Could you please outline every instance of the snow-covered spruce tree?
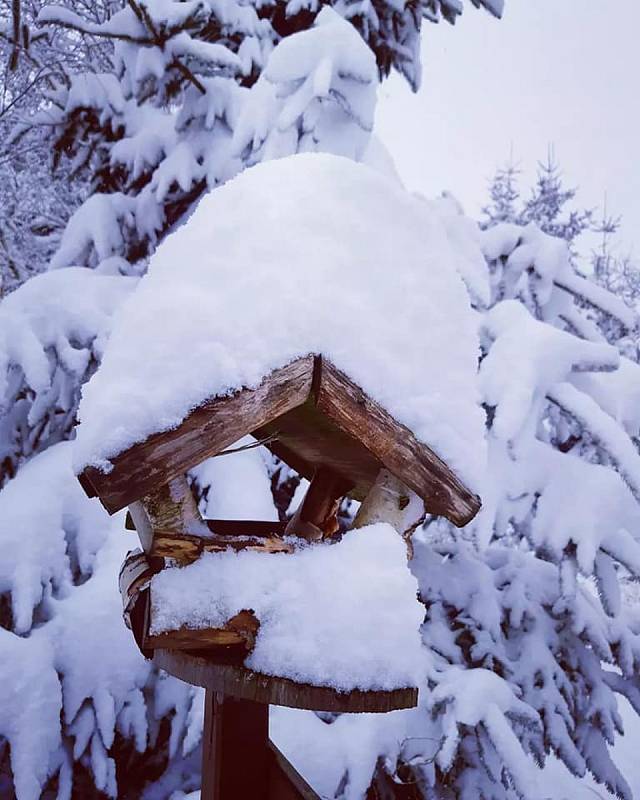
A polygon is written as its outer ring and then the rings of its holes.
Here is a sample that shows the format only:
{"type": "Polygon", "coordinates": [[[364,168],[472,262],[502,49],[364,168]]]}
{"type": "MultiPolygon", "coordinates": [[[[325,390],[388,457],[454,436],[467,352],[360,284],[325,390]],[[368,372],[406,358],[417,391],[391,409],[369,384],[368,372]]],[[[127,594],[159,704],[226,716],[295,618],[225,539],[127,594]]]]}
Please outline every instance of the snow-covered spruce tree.
{"type": "MultiPolygon", "coordinates": [[[[83,3],[46,8],[39,14],[43,31],[68,30],[71,43],[86,35],[89,52],[96,42],[114,42],[113,62],[90,63],[85,70],[48,85],[42,104],[21,131],[22,147],[44,130],[50,133],[56,167],[88,185],[89,197],[69,220],[48,272],[30,279],[4,299],[0,308],[0,388],[2,392],[0,526],[0,611],[1,633],[0,795],[20,800],[100,796],[166,798],[175,790],[197,787],[201,706],[192,690],[151,670],[139,655],[120,618],[116,573],[125,551],[133,544],[120,516],[110,521],[96,502],[83,496],[71,471],[69,446],[80,388],[99,363],[114,311],[130,291],[159,240],[185,219],[199,196],[258,160],[303,149],[325,149],[360,158],[369,137],[377,79],[396,67],[416,85],[419,73],[417,41],[422,17],[453,19],[462,8],[457,0],[434,0],[395,8],[382,3],[319,9],[296,4],[130,1],[106,21],[88,17],[83,3]]],[[[498,14],[500,0],[472,0],[498,14]]]]}
{"type": "MultiPolygon", "coordinates": [[[[353,25],[328,30],[324,26],[331,18],[325,7],[295,3],[239,4],[235,0],[222,4],[202,1],[164,4],[132,0],[103,24],[92,22],[66,8],[49,6],[40,15],[41,24],[65,26],[85,35],[115,41],[115,71],[77,74],[71,84],[50,95],[52,106],[33,121],[55,127],[55,154],[72,160],[74,172],[86,170],[92,175],[93,193],[74,219],[53,262],[54,267],[83,264],[127,272],[144,269],[144,259],[168,231],[185,216],[200,196],[259,158],[310,149],[334,149],[359,158],[358,142],[337,144],[335,128],[347,127],[368,133],[372,126],[371,109],[366,107],[364,87],[372,80],[370,64],[354,60],[359,49],[352,35],[354,25],[370,46],[382,76],[397,68],[417,87],[419,72],[419,34],[422,18],[454,20],[462,4],[448,0],[429,0],[396,8],[384,2],[335,5],[338,12],[353,25]],[[274,62],[268,63],[273,48],[294,33],[302,34],[295,44],[280,50],[274,62]]],[[[502,0],[473,0],[499,15],[502,0]]]]}
{"type": "Polygon", "coordinates": [[[593,210],[573,207],[578,189],[565,185],[563,176],[551,146],[545,161],[538,162],[536,180],[527,197],[523,199],[519,186],[520,170],[511,158],[504,166],[497,169],[489,185],[490,202],[483,207],[482,227],[487,228],[502,222],[524,225],[533,222],[545,233],[563,239],[569,244],[574,255],[576,240],[585,232],[594,228],[593,210]]]}
{"type": "Polygon", "coordinates": [[[381,755],[373,786],[377,792],[412,791],[401,796],[436,798],[545,798],[544,772],[537,776],[535,766],[553,754],[576,776],[590,775],[618,797],[632,799],[631,790],[608,753],[622,726],[620,696],[626,697],[640,714],[640,627],[636,610],[621,600],[620,578],[640,575],[640,493],[639,416],[640,368],[608,344],[596,321],[612,316],[624,328],[634,327],[635,318],[623,302],[577,273],[566,242],[543,233],[537,226],[500,223],[480,233],[447,202],[442,219],[458,245],[460,269],[477,315],[482,347],[477,383],[487,416],[488,471],[482,493],[483,507],[477,519],[461,532],[439,521],[428,521],[414,537],[415,555],[412,563],[426,608],[423,637],[431,657],[431,669],[422,712],[408,715],[404,743],[381,755]]]}
{"type": "MultiPolygon", "coordinates": [[[[616,245],[615,238],[622,219],[608,215],[606,197],[600,217],[593,226],[593,232],[600,236],[600,244],[591,251],[591,267],[595,280],[602,286],[622,298],[629,307],[637,310],[640,302],[640,264],[631,254],[620,254],[619,249],[616,245]]],[[[640,341],[637,335],[618,339],[617,344],[623,353],[636,361],[640,359],[640,341]]],[[[614,328],[613,335],[615,336],[617,332],[614,328]]]]}
{"type": "MultiPolygon", "coordinates": [[[[511,160],[496,171],[489,185],[490,202],[483,208],[482,228],[489,228],[503,221],[523,225],[533,223],[544,232],[567,241],[572,261],[581,272],[592,275],[596,283],[623,298],[630,309],[636,305],[635,297],[638,284],[637,267],[631,258],[615,258],[611,248],[611,238],[619,228],[620,220],[607,214],[605,203],[600,219],[596,219],[594,210],[576,206],[577,188],[567,186],[550,146],[546,161],[539,162],[535,184],[524,199],[518,185],[519,168],[511,160]],[[585,251],[585,234],[595,234],[601,237],[600,247],[590,252],[585,251]]],[[[637,331],[626,331],[614,317],[600,314],[598,323],[607,340],[618,347],[622,353],[637,359],[638,345],[637,331]]]]}
{"type": "MultiPolygon", "coordinates": [[[[29,127],[32,115],[47,104],[46,95],[60,85],[68,85],[69,76],[83,70],[109,67],[111,44],[86,41],[66,29],[38,29],[35,22],[45,0],[0,0],[0,63],[6,66],[0,98],[0,275],[2,294],[8,293],[29,277],[45,269],[69,217],[82,201],[86,191],[82,183],[66,170],[52,171],[51,145],[45,130],[40,129],[25,140],[19,140],[22,125],[29,127]]],[[[86,5],[86,11],[97,22],[105,19],[117,4],[111,0],[98,0],[86,5]]]]}

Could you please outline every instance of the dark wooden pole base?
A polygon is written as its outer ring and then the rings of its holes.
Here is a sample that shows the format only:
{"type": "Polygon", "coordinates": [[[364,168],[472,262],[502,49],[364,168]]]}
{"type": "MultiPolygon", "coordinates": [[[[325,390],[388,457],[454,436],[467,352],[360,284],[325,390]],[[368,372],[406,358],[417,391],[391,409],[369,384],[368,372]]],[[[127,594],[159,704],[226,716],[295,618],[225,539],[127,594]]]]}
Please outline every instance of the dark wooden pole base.
{"type": "Polygon", "coordinates": [[[246,700],[235,699],[207,688],[205,698],[205,709],[203,739],[201,800],[321,800],[318,796],[269,739],[268,732],[269,705],[246,700]]]}
{"type": "Polygon", "coordinates": [[[205,700],[205,712],[203,738],[203,764],[201,800],[239,800],[243,798],[254,800],[267,800],[270,755],[268,733],[268,705],[245,700],[239,700],[207,689],[205,700]]]}

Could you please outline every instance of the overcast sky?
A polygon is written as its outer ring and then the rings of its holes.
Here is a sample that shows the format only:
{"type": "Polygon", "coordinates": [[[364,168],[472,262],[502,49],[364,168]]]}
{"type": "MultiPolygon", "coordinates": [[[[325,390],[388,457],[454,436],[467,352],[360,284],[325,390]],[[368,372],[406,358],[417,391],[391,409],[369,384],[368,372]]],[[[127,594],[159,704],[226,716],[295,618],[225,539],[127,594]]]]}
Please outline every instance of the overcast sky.
{"type": "Polygon", "coordinates": [[[388,147],[407,186],[434,195],[447,188],[461,200],[470,214],[477,214],[486,197],[486,184],[496,165],[506,161],[512,148],[515,159],[526,169],[524,179],[534,171],[537,160],[544,159],[551,142],[569,185],[579,185],[582,205],[600,206],[606,190],[610,212],[624,215],[619,247],[640,255],[640,0],[506,0],[504,17],[500,22],[466,2],[465,13],[455,26],[424,24],[422,89],[415,96],[398,77],[387,81],[381,89],[377,131],[388,147]]]}

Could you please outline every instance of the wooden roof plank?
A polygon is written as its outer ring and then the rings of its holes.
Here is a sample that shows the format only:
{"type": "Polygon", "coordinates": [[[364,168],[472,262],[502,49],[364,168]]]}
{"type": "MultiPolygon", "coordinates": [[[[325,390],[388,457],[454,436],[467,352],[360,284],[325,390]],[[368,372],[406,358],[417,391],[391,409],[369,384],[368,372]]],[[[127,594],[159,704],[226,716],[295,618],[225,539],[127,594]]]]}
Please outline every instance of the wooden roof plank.
{"type": "Polygon", "coordinates": [[[460,527],[468,523],[480,509],[480,499],[467,489],[447,465],[427,446],[419,441],[407,427],[399,423],[387,412],[344,374],[326,359],[322,359],[321,379],[316,390],[316,405],[330,420],[347,433],[362,442],[382,464],[422,498],[428,511],[434,514],[444,516],[460,527]]]}
{"type": "Polygon", "coordinates": [[[467,524],[481,507],[479,498],[469,491],[442,459],[330,362],[320,356],[309,355],[273,372],[255,389],[243,389],[228,397],[215,398],[194,409],[176,429],[155,434],[114,457],[109,474],[89,466],[79,478],[85,490],[99,497],[106,509],[112,513],[150,493],[157,487],[227,447],[249,433],[275,435],[282,426],[282,441],[274,440],[266,445],[309,478],[319,466],[328,466],[355,484],[352,494],[361,500],[374,481],[379,468],[383,466],[424,499],[428,512],[446,517],[459,527],[467,524]]]}
{"type": "Polygon", "coordinates": [[[305,356],[273,372],[255,389],[244,389],[226,397],[218,397],[204,403],[189,414],[177,428],[152,435],[144,441],[134,445],[112,459],[112,469],[107,473],[93,467],[87,467],[80,476],[81,484],[93,490],[109,513],[114,513],[129,504],[152,492],[154,488],[176,477],[207,458],[218,453],[247,434],[305,402],[311,390],[314,356],[305,356]]]}

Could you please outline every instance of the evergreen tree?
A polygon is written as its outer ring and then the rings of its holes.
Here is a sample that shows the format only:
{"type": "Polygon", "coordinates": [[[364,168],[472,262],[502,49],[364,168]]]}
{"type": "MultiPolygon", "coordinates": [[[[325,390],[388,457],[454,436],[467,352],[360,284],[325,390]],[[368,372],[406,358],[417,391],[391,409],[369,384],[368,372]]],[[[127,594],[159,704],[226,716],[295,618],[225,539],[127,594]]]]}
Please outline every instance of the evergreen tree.
{"type": "Polygon", "coordinates": [[[403,785],[408,793],[395,796],[435,798],[536,798],[547,795],[533,765],[542,766],[551,754],[580,779],[588,773],[617,797],[632,798],[632,791],[607,751],[624,728],[617,696],[624,696],[639,713],[637,663],[640,654],[636,611],[622,599],[619,580],[640,570],[640,547],[636,539],[640,514],[640,420],[634,400],[640,390],[640,368],[606,343],[606,331],[596,322],[611,318],[628,331],[635,326],[635,317],[622,301],[578,273],[566,241],[543,233],[535,224],[499,223],[478,235],[466,219],[450,215],[452,208],[445,212],[446,225],[458,242],[467,237],[459,267],[480,320],[481,350],[477,385],[487,413],[488,467],[479,517],[460,533],[440,520],[428,520],[415,535],[413,567],[427,611],[422,635],[431,657],[431,671],[424,691],[426,712],[408,714],[405,738],[400,747],[390,743],[380,759],[369,796],[394,796],[394,786],[403,785]]]}
{"type": "MultiPolygon", "coordinates": [[[[185,220],[200,196],[259,160],[317,148],[363,158],[372,124],[378,78],[397,68],[417,87],[419,74],[418,42],[422,17],[452,21],[462,8],[458,0],[430,0],[400,8],[383,3],[325,6],[273,3],[129,1],[113,13],[94,13],[95,5],[75,2],[40,10],[37,36],[45,54],[41,64],[32,63],[34,39],[19,41],[8,14],[2,32],[17,74],[24,76],[26,119],[11,134],[12,147],[52,149],[54,167],[75,180],[53,229],[75,208],[74,185],[87,197],[69,218],[47,272],[27,280],[4,299],[0,308],[1,475],[0,510],[0,619],[3,657],[0,661],[0,794],[24,800],[45,796],[163,798],[198,786],[198,747],[203,713],[197,692],[152,670],[138,653],[120,618],[116,571],[129,545],[121,515],[110,522],[96,503],[83,496],[71,469],[68,439],[72,437],[80,388],[99,365],[114,313],[132,289],[159,241],[185,220]],[[75,68],[51,69],[53,52],[74,53],[80,41],[87,44],[75,68]],[[41,65],[47,69],[40,96],[31,91],[41,65]]],[[[12,280],[17,286],[34,270],[25,254],[12,280]]],[[[502,0],[472,0],[499,15],[502,0]]],[[[32,187],[44,173],[40,166],[32,175],[32,187]]],[[[46,190],[61,198],[54,184],[46,190]]]]}
{"type": "Polygon", "coordinates": [[[490,202],[482,208],[482,213],[484,215],[483,228],[503,222],[516,222],[520,219],[517,204],[520,199],[520,192],[518,188],[518,178],[520,171],[511,158],[505,165],[497,169],[489,185],[490,202]]]}
{"type": "MultiPolygon", "coordinates": [[[[14,140],[23,125],[29,125],[32,115],[47,105],[46,94],[58,86],[68,84],[70,75],[83,70],[109,67],[111,43],[87,42],[66,29],[44,31],[36,26],[36,19],[44,0],[0,0],[0,62],[6,66],[0,100],[0,281],[3,294],[11,291],[31,276],[43,270],[59,244],[59,239],[69,217],[87,193],[83,182],[74,178],[65,170],[52,171],[51,144],[46,136],[35,135],[22,142],[14,140]]],[[[96,22],[104,20],[116,4],[110,0],[98,0],[86,4],[86,12],[96,22]]]]}
{"type": "Polygon", "coordinates": [[[504,221],[524,225],[533,222],[545,233],[566,240],[575,255],[574,244],[583,232],[593,229],[594,222],[593,211],[589,209],[566,208],[576,199],[577,189],[566,187],[551,145],[548,150],[546,162],[538,162],[536,181],[527,199],[523,199],[518,187],[518,178],[520,171],[511,159],[506,165],[497,170],[489,185],[490,203],[483,208],[483,227],[489,227],[504,221]]]}

